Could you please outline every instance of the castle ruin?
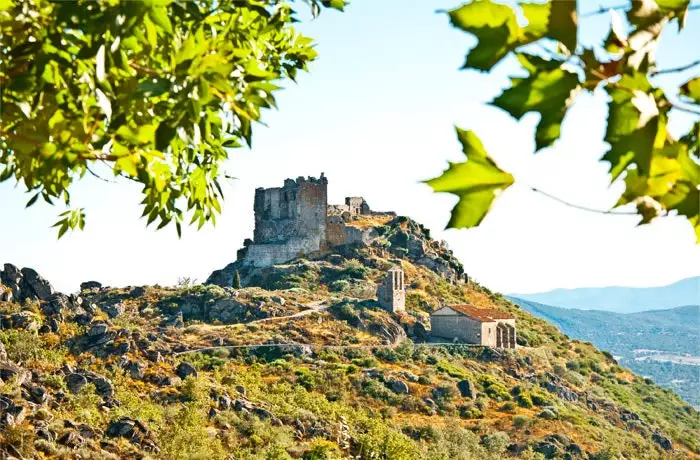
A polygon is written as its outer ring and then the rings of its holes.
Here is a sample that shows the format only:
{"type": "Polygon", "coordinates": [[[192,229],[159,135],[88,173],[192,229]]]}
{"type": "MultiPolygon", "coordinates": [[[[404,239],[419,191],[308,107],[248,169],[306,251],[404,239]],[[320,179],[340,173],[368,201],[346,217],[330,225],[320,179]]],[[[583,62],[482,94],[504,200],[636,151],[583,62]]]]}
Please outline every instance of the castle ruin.
{"type": "Polygon", "coordinates": [[[238,251],[238,259],[246,266],[265,267],[286,262],[301,256],[315,255],[334,247],[358,243],[367,243],[376,236],[374,228],[361,228],[346,224],[355,216],[375,214],[362,197],[347,197],[343,205],[328,205],[327,192],[328,181],[323,172],[319,178],[310,177],[285,180],[282,187],[256,189],[254,203],[255,225],[253,240],[246,240],[244,248],[238,251]]]}

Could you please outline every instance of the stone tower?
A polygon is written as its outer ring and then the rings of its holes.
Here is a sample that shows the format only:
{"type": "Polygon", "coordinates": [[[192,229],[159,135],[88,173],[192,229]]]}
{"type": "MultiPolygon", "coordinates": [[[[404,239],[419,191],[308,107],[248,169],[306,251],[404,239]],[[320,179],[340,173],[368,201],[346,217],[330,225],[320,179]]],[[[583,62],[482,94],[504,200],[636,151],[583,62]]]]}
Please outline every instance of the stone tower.
{"type": "Polygon", "coordinates": [[[295,180],[285,179],[283,187],[256,189],[254,205],[255,225],[253,242],[241,254],[244,264],[264,267],[288,261],[302,255],[325,250],[327,245],[326,231],[327,217],[327,180],[322,172],[320,178],[300,177],[295,180]]]}
{"type": "Polygon", "coordinates": [[[398,267],[393,267],[388,272],[382,284],[378,289],[378,299],[381,306],[385,311],[392,312],[405,311],[405,296],[404,273],[402,269],[398,267]]]}

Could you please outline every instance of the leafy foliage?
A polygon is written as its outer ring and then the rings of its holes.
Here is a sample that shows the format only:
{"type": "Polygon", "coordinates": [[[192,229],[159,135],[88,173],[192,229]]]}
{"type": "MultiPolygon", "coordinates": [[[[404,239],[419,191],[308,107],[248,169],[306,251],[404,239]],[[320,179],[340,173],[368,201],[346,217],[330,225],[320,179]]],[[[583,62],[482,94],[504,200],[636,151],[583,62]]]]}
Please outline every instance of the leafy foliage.
{"type": "MultiPolygon", "coordinates": [[[[516,8],[486,0],[476,0],[447,13],[453,26],[475,36],[478,44],[468,53],[464,67],[488,72],[512,51],[529,76],[510,79],[512,85],[490,103],[519,119],[528,112],[540,113],[540,120],[535,133],[536,151],[551,146],[559,138],[561,125],[569,108],[579,93],[603,88],[609,96],[609,114],[605,141],[611,146],[602,159],[610,164],[611,181],[623,177],[627,187],[615,206],[634,205],[644,225],[659,216],[675,213],[686,217],[693,226],[700,242],[700,151],[698,140],[700,123],[696,123],[687,134],[675,140],[667,131],[668,115],[674,109],[700,114],[700,77],[693,78],[680,86],[677,97],[668,97],[653,81],[654,75],[690,69],[700,64],[700,60],[678,69],[658,70],[655,64],[655,54],[660,36],[671,21],[677,21],[682,30],[690,1],[647,0],[630,2],[626,25],[613,9],[610,33],[604,43],[594,48],[581,47],[577,39],[580,29],[575,1],[548,1],[544,3],[518,2],[516,8]],[[528,22],[523,27],[517,21],[518,10],[528,22]]],[[[454,208],[448,227],[472,227],[478,225],[488,211],[492,200],[493,176],[469,166],[469,162],[451,166],[442,176],[426,182],[437,192],[448,192],[460,196],[459,204],[454,208]]],[[[509,174],[497,169],[499,176],[509,178],[508,183],[498,184],[504,189],[514,181],[509,174]]],[[[489,158],[480,144],[480,157],[489,158]]]]}
{"type": "MultiPolygon", "coordinates": [[[[0,29],[3,35],[0,56],[1,119],[0,136],[0,182],[13,178],[33,194],[27,206],[34,204],[40,196],[50,204],[59,199],[70,205],[70,187],[88,172],[96,175],[103,170],[142,184],[143,212],[149,224],[158,221],[158,229],[173,221],[179,234],[183,222],[202,226],[221,212],[221,168],[229,149],[252,143],[252,123],[261,121],[261,110],[274,107],[278,80],[291,79],[317,57],[311,39],[296,32],[291,24],[297,20],[290,3],[282,0],[238,0],[173,2],[169,0],[51,2],[47,0],[0,1],[0,29]]],[[[58,223],[59,235],[85,224],[82,210],[68,211],[58,223]]],[[[341,0],[320,1],[322,5],[342,10],[345,3],[341,0]]],[[[320,11],[319,1],[308,0],[315,15],[320,11]]]]}
{"type": "Polygon", "coordinates": [[[450,192],[458,195],[460,199],[453,211],[449,227],[469,227],[478,225],[488,211],[498,191],[506,188],[513,183],[513,177],[500,169],[488,155],[477,136],[472,131],[465,131],[457,128],[458,138],[462,145],[467,161],[459,164],[450,163],[449,169],[439,177],[426,182],[437,192],[450,192]]]}

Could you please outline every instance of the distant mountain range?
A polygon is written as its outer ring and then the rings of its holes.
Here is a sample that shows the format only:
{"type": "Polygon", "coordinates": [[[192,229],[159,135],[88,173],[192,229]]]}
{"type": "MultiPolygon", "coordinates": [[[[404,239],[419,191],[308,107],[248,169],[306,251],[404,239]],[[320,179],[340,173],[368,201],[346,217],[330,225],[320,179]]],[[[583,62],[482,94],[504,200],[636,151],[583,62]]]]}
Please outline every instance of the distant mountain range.
{"type": "Polygon", "coordinates": [[[589,310],[601,310],[622,313],[631,313],[652,310],[658,310],[687,305],[700,305],[700,276],[685,279],[667,286],[643,288],[627,287],[582,288],[572,289],[557,289],[547,292],[531,294],[512,294],[509,296],[546,305],[555,305],[559,308],[589,310]]]}
{"type": "Polygon", "coordinates": [[[598,348],[610,351],[621,364],[644,376],[652,378],[658,384],[671,388],[686,400],[697,407],[700,406],[700,306],[696,305],[626,314],[595,310],[565,309],[508,296],[510,300],[521,306],[526,311],[555,325],[564,333],[571,337],[591,342],[598,348]]]}

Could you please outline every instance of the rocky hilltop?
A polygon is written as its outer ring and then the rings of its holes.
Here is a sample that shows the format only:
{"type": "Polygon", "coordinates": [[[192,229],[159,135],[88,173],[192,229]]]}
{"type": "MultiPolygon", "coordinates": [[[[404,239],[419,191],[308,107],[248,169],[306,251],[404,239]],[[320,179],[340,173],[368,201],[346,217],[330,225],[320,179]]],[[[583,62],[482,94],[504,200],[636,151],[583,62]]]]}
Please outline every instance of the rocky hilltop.
{"type": "Polygon", "coordinates": [[[696,458],[700,455],[699,413],[672,393],[620,366],[609,353],[599,351],[589,343],[571,340],[545,321],[534,318],[501,296],[467,279],[461,264],[443,243],[433,240],[426,228],[408,218],[386,214],[345,215],[343,223],[371,237],[263,267],[237,262],[212,274],[207,285],[107,287],[95,281],[83,283],[80,293],[59,294],[34,270],[6,264],[0,273],[0,454],[2,458],[176,458],[317,459],[358,458],[391,459],[495,459],[511,458],[612,459],[696,458]],[[517,320],[517,349],[434,344],[429,341],[429,312],[444,304],[464,304],[506,312],[517,320]],[[393,314],[379,308],[376,291],[390,267],[400,267],[406,276],[406,311],[393,314]]]}

